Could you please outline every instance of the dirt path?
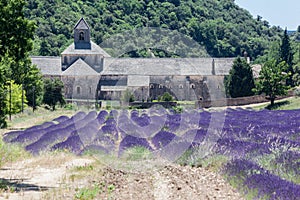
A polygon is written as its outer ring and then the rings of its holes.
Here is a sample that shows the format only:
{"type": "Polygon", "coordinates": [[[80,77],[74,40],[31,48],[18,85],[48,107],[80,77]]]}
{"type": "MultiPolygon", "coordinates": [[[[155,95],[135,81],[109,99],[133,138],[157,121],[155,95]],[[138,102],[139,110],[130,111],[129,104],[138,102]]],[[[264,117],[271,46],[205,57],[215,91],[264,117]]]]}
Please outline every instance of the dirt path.
{"type": "MultiPolygon", "coordinates": [[[[203,168],[194,168],[187,166],[169,165],[151,174],[130,173],[119,170],[109,169],[111,168],[104,169],[107,179],[100,180],[102,181],[110,180],[106,184],[115,184],[116,190],[111,193],[111,198],[119,200],[124,199],[144,199],[167,200],[186,200],[193,199],[206,200],[211,199],[234,200],[239,200],[243,199],[241,195],[237,193],[234,189],[225,182],[221,176],[214,173],[203,168]]],[[[99,199],[106,199],[105,194],[99,199]]]]}
{"type": "Polygon", "coordinates": [[[68,169],[78,166],[83,166],[89,164],[93,162],[93,160],[81,158],[77,158],[69,155],[61,155],[59,156],[50,155],[46,156],[42,156],[37,158],[33,158],[20,161],[3,166],[0,170],[0,179],[8,184],[9,191],[1,192],[0,190],[0,199],[19,200],[38,200],[43,199],[43,194],[47,191],[59,187],[68,169]]]}
{"type": "Polygon", "coordinates": [[[221,176],[213,172],[203,168],[195,168],[170,164],[150,172],[130,172],[112,168],[107,166],[99,166],[96,161],[89,158],[83,158],[63,154],[58,156],[45,156],[28,159],[4,166],[0,171],[0,180],[8,181],[12,188],[10,192],[0,192],[0,199],[19,200],[59,199],[74,199],[76,194],[80,188],[91,188],[96,185],[103,188],[99,191],[94,199],[114,199],[119,200],[128,199],[132,200],[139,199],[153,199],[157,200],[180,199],[206,199],[239,200],[243,197],[235,191],[229,184],[225,182],[221,176]],[[93,166],[92,171],[89,167],[85,170],[81,170],[80,165],[83,169],[87,166],[93,166]],[[76,168],[80,170],[74,171],[76,168]]]}

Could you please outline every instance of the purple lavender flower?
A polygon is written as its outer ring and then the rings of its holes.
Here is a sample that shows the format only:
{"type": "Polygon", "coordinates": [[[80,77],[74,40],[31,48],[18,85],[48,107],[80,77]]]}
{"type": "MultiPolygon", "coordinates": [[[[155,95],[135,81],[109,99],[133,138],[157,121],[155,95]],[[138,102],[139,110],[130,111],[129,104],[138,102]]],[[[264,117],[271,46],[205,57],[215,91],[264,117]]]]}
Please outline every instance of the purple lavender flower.
{"type": "Polygon", "coordinates": [[[55,122],[61,123],[67,120],[69,120],[69,117],[65,116],[61,116],[59,117],[58,117],[52,120],[53,121],[57,121],[55,122]]]}
{"type": "Polygon", "coordinates": [[[144,138],[140,138],[129,135],[126,135],[121,142],[119,146],[119,156],[121,156],[125,150],[129,148],[138,146],[147,148],[148,149],[152,151],[153,150],[146,139],[144,138]]]}
{"type": "Polygon", "coordinates": [[[157,133],[152,139],[153,140],[151,140],[154,145],[156,149],[159,149],[164,147],[172,141],[176,136],[176,135],[170,132],[165,131],[161,131],[157,133]]]}
{"type": "Polygon", "coordinates": [[[84,146],[84,145],[81,140],[80,136],[75,132],[75,133],[68,137],[67,140],[64,141],[56,144],[51,147],[51,149],[52,151],[57,150],[61,150],[66,149],[73,153],[78,154],[83,150],[84,146]]]}

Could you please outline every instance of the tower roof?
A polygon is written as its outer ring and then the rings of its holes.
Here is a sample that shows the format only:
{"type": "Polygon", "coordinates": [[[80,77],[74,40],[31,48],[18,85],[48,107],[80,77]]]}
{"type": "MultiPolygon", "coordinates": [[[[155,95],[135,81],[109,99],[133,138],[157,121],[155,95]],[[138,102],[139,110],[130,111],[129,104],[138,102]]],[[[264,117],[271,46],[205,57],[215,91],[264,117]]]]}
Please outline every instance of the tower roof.
{"type": "Polygon", "coordinates": [[[87,23],[83,17],[80,19],[79,20],[74,27],[74,29],[89,29],[89,27],[87,23]]]}

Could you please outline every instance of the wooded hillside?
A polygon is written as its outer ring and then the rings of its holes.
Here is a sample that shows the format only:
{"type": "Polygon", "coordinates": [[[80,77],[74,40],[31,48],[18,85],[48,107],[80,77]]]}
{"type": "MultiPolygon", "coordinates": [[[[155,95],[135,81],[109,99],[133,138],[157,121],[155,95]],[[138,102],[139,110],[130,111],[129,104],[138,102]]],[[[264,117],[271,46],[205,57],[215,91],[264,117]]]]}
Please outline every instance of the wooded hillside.
{"type": "MultiPolygon", "coordinates": [[[[99,44],[114,34],[140,27],[161,27],[177,31],[191,37],[201,45],[204,45],[207,51],[211,56],[220,57],[229,57],[241,55],[247,50],[249,56],[256,58],[264,53],[264,49],[268,48],[269,42],[279,39],[279,35],[283,31],[278,27],[270,27],[269,23],[259,17],[255,19],[251,16],[249,12],[237,6],[233,0],[127,0],[60,0],[27,0],[28,5],[25,10],[26,17],[35,21],[37,26],[34,47],[32,54],[37,55],[59,55],[72,41],[73,27],[80,17],[84,17],[92,29],[92,40],[99,44]]],[[[144,56],[143,52],[139,52],[131,55],[137,57],[144,56]]],[[[157,56],[165,56],[163,53],[157,56]]]]}

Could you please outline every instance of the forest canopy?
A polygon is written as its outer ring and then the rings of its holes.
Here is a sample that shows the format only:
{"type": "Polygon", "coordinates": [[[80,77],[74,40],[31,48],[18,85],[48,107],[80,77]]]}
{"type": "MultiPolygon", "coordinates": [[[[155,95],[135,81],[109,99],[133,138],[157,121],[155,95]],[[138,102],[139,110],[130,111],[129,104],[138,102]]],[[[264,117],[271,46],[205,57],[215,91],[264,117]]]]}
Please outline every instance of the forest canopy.
{"type": "MultiPolygon", "coordinates": [[[[280,35],[282,31],[281,27],[270,26],[268,22],[264,20],[260,17],[254,18],[248,11],[237,6],[233,0],[127,0],[104,0],[100,1],[92,0],[27,0],[27,5],[25,11],[26,17],[35,22],[37,26],[32,55],[46,55],[57,56],[72,42],[73,32],[73,27],[80,17],[84,17],[89,24],[92,30],[92,40],[99,44],[116,34],[125,31],[145,27],[159,27],[176,31],[192,38],[200,45],[204,47],[210,56],[219,57],[230,57],[241,56],[246,51],[251,58],[256,58],[262,55],[268,48],[270,41],[276,41],[280,39],[280,35]]],[[[130,57],[143,57],[146,55],[145,50],[137,53],[131,53],[130,57]]],[[[158,52],[154,52],[155,56],[163,57],[174,56],[158,52]]]]}

